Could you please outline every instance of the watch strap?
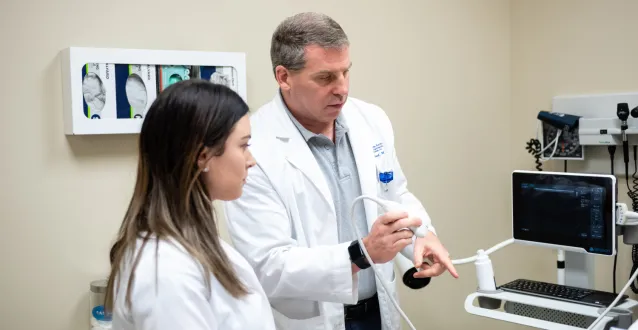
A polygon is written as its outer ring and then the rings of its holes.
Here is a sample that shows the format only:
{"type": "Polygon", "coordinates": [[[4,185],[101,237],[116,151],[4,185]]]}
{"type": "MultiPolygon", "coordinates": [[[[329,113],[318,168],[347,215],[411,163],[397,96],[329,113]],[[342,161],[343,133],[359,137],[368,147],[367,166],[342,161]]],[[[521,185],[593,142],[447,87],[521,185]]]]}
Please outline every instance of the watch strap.
{"type": "Polygon", "coordinates": [[[361,248],[358,240],[354,240],[348,248],[348,250],[351,262],[355,264],[358,268],[362,269],[366,269],[370,267],[370,265],[363,252],[361,248]]]}

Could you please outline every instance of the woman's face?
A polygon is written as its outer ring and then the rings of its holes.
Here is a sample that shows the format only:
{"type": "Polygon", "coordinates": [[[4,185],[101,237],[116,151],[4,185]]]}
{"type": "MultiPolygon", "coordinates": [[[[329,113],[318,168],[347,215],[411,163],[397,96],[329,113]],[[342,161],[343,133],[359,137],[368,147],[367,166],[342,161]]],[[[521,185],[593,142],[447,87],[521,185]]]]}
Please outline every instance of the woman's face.
{"type": "Polygon", "coordinates": [[[223,155],[210,157],[204,156],[203,167],[206,170],[202,173],[209,196],[213,200],[221,200],[225,201],[234,200],[241,196],[243,187],[246,181],[247,173],[249,168],[255,165],[255,161],[252,155],[248,149],[248,145],[251,135],[250,119],[248,115],[244,115],[235,125],[231,133],[225,143],[223,155]]]}

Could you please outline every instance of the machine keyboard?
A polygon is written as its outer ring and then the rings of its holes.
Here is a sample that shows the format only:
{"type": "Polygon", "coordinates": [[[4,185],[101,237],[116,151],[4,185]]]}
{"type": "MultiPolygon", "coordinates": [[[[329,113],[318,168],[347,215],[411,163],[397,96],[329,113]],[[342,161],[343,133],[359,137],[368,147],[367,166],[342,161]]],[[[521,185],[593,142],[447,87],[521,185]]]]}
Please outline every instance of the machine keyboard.
{"type": "MultiPolygon", "coordinates": [[[[561,285],[545,282],[535,281],[524,279],[518,279],[501,286],[500,290],[518,293],[527,294],[548,298],[598,307],[608,307],[613,301],[618,296],[610,292],[593,290],[561,285]]],[[[629,296],[625,295],[619,300],[617,305],[622,303],[629,296]]]]}

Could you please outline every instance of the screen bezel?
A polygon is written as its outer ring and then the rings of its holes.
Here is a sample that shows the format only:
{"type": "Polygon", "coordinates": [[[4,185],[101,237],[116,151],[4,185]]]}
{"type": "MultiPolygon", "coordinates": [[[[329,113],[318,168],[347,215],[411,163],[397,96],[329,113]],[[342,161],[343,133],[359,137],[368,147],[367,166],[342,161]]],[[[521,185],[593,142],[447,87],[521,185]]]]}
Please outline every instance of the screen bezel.
{"type": "Polygon", "coordinates": [[[611,175],[559,172],[546,172],[517,170],[512,172],[511,182],[512,222],[512,236],[517,243],[576,252],[590,254],[606,256],[613,256],[617,253],[616,221],[617,180],[615,176],[611,175]],[[588,183],[605,186],[606,191],[610,192],[605,200],[604,209],[604,223],[612,230],[605,230],[606,234],[605,238],[606,246],[610,248],[610,253],[606,253],[597,251],[590,251],[585,248],[576,246],[562,245],[555,241],[546,240],[539,237],[522,239],[517,234],[521,231],[516,228],[515,200],[516,188],[520,183],[529,182],[534,182],[537,178],[551,176],[556,178],[565,177],[577,177],[581,180],[588,183]]]}

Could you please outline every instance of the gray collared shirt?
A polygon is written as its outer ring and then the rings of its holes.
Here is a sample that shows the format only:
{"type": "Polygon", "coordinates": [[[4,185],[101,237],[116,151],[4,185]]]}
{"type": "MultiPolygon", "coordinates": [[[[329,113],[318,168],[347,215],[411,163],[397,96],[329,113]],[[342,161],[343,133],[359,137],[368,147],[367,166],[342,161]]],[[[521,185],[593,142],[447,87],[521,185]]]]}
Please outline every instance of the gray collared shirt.
{"type": "MultiPolygon", "coordinates": [[[[335,121],[335,143],[329,138],[324,135],[311,132],[300,124],[291,113],[287,107],[285,107],[290,119],[298,129],[310,148],[327,182],[332,195],[335,208],[338,228],[339,242],[348,242],[358,239],[352,229],[350,214],[351,205],[354,199],[362,194],[356,163],[348,135],[348,127],[341,113],[335,121]]],[[[369,268],[358,273],[359,278],[358,295],[360,300],[373,296],[377,292],[373,269],[369,268]]],[[[363,203],[357,203],[354,213],[358,233],[363,237],[369,233],[363,203]]]]}

